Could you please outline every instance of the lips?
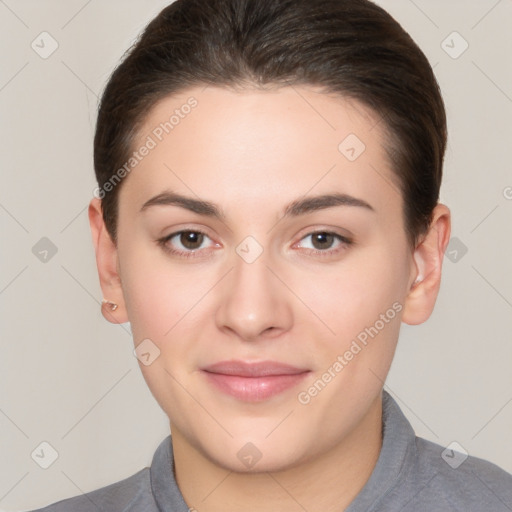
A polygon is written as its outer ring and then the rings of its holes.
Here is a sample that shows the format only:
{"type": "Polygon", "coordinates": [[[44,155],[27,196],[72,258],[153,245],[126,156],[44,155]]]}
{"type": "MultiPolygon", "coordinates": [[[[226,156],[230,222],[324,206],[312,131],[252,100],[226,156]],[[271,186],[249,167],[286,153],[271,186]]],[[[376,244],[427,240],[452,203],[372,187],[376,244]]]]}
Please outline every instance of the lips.
{"type": "Polygon", "coordinates": [[[242,401],[251,402],[260,402],[282,393],[299,384],[311,371],[307,369],[303,369],[277,362],[269,361],[254,363],[248,363],[234,360],[219,362],[201,369],[209,383],[221,391],[242,401]]]}

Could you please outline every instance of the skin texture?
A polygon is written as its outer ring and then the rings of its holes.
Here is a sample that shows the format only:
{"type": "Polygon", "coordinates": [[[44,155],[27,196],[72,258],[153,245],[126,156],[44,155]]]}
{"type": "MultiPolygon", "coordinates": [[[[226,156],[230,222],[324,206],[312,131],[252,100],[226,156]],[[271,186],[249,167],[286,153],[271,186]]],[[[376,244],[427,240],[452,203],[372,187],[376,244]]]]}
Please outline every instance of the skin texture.
{"type": "MultiPolygon", "coordinates": [[[[430,230],[415,248],[408,246],[402,214],[402,200],[384,149],[385,124],[360,104],[325,94],[314,88],[290,87],[264,91],[248,88],[237,91],[210,87],[191,89],[162,100],[148,114],[137,141],[137,147],[192,96],[198,105],[158,142],[125,178],[120,192],[117,246],[109,237],[102,220],[100,200],[92,199],[89,213],[103,297],[119,305],[115,311],[103,310],[109,322],[131,322],[135,346],[148,338],[161,353],[149,366],[139,364],[150,390],[169,417],[173,437],[177,481],[189,506],[201,511],[240,510],[343,510],[361,490],[375,466],[381,445],[381,391],[395,351],[401,322],[419,325],[432,313],[439,288],[443,255],[450,236],[450,214],[445,205],[437,205],[430,230]],[[210,364],[233,359],[249,362],[276,361],[309,371],[297,385],[265,400],[249,402],[223,393],[208,380],[201,369],[210,364]],[[365,201],[372,209],[341,204],[297,215],[283,215],[293,201],[332,193],[346,194],[365,201]],[[224,216],[217,218],[192,212],[178,205],[154,205],[141,210],[145,202],[166,191],[214,203],[224,216]],[[199,249],[188,250],[189,257],[168,252],[158,240],[184,229],[207,234],[199,249]],[[332,367],[366,328],[378,325],[377,333],[338,371],[332,367]],[[350,134],[355,134],[367,148],[352,162],[337,147],[350,134]],[[353,241],[347,245],[334,236],[332,246],[314,245],[314,231],[332,232],[353,241]],[[331,368],[331,379],[313,396],[306,391],[331,368]],[[262,457],[250,468],[238,454],[243,448],[262,457]],[[263,252],[250,264],[240,254],[255,255],[258,245],[263,252]],[[297,399],[301,391],[311,398],[306,404],[297,399]],[[388,321],[376,324],[383,314],[388,321]]],[[[164,246],[178,251],[187,251],[177,235],[164,246]]]]}

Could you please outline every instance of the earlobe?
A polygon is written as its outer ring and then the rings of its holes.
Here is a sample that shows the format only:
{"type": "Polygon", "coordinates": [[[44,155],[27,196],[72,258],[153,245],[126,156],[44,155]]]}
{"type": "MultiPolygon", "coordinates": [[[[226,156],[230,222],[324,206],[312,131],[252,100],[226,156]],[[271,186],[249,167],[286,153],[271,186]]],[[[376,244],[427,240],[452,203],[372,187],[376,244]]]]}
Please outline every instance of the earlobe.
{"type": "Polygon", "coordinates": [[[96,256],[96,261],[100,283],[104,298],[101,304],[101,310],[105,319],[112,323],[123,323],[128,321],[117,263],[117,248],[106,228],[103,218],[102,211],[101,202],[98,198],[93,198],[90,203],[88,212],[92,238],[96,256]]]}
{"type": "Polygon", "coordinates": [[[429,229],[415,249],[413,256],[416,267],[416,274],[406,298],[402,322],[412,325],[421,324],[429,318],[434,308],[440,286],[442,266],[444,255],[450,236],[451,226],[450,211],[444,204],[438,204],[433,211],[432,221],[429,229]]]}

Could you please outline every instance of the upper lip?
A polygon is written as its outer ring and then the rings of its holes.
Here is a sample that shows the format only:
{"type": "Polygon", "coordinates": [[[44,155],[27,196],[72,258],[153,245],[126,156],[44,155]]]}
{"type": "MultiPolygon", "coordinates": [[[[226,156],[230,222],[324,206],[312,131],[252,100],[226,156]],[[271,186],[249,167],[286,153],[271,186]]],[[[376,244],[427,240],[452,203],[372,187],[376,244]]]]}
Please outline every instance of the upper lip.
{"type": "Polygon", "coordinates": [[[221,374],[230,376],[251,377],[255,378],[259,377],[285,375],[291,375],[305,373],[309,370],[274,361],[252,362],[247,362],[234,360],[218,362],[203,368],[201,370],[211,373],[221,374]]]}

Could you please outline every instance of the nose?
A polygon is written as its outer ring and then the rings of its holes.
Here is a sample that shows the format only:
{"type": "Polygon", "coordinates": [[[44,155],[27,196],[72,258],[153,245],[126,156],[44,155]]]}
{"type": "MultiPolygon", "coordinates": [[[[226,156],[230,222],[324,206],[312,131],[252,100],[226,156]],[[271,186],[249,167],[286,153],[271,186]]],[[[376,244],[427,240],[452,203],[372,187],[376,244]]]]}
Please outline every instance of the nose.
{"type": "Polygon", "coordinates": [[[293,323],[293,314],[291,306],[289,293],[277,277],[274,269],[270,270],[267,258],[263,255],[250,264],[236,255],[233,269],[223,281],[219,306],[216,312],[217,327],[221,330],[236,336],[243,341],[254,341],[260,339],[267,339],[276,337],[290,329],[293,323]]]}

